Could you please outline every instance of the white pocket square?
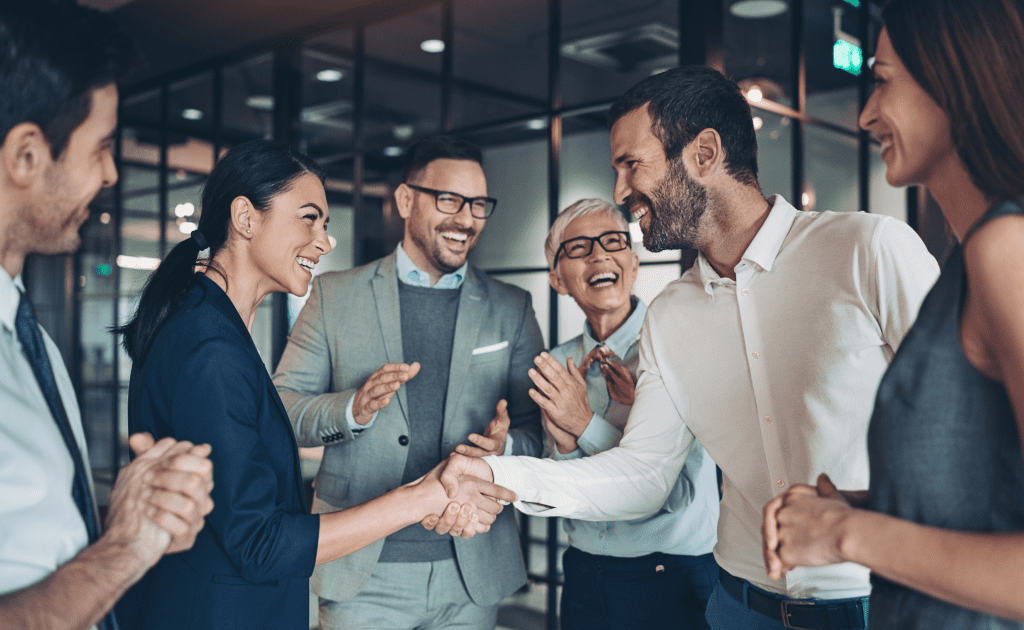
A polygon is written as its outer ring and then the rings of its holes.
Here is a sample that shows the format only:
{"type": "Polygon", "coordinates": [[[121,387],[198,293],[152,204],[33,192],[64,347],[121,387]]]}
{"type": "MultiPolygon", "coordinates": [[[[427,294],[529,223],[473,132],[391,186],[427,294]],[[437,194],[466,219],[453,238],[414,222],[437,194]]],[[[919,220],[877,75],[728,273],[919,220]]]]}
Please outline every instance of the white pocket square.
{"type": "Polygon", "coordinates": [[[509,345],[507,340],[494,344],[477,348],[472,351],[472,355],[476,355],[494,352],[505,348],[509,345]]]}

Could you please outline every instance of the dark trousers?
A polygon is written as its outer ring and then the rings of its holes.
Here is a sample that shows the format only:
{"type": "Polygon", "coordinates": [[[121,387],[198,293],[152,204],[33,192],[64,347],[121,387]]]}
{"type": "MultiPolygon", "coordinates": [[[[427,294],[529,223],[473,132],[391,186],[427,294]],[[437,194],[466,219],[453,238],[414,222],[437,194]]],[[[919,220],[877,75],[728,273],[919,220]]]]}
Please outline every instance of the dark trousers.
{"type": "Polygon", "coordinates": [[[718,579],[718,567],[711,553],[697,557],[658,553],[636,558],[623,558],[593,555],[571,547],[563,555],[564,582],[561,601],[561,630],[621,630],[708,629],[704,610],[718,579]]]}

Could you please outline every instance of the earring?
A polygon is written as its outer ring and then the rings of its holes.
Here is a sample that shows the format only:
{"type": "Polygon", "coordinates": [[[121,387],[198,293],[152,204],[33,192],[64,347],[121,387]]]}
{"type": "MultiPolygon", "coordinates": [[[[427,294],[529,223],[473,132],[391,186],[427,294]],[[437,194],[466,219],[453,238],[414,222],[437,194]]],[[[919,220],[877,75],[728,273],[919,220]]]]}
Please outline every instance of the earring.
{"type": "Polygon", "coordinates": [[[251,233],[251,230],[249,229],[246,230],[247,233],[251,233]]]}

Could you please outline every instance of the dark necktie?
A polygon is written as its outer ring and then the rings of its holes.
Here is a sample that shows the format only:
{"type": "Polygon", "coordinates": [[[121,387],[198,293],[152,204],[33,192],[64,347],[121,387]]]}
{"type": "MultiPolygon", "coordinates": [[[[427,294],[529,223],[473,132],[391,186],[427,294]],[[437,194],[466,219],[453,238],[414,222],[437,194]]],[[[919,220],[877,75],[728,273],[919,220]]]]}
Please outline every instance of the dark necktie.
{"type": "MultiPolygon", "coordinates": [[[[72,489],[72,493],[79,511],[86,525],[90,544],[96,541],[100,534],[97,515],[87,480],[84,462],[73,433],[60,396],[50,362],[30,304],[27,296],[21,293],[15,324],[18,337],[24,351],[32,366],[33,372],[62,435],[74,463],[75,473],[72,489]]],[[[100,630],[117,630],[118,626],[112,612],[99,622],[100,630]]]]}

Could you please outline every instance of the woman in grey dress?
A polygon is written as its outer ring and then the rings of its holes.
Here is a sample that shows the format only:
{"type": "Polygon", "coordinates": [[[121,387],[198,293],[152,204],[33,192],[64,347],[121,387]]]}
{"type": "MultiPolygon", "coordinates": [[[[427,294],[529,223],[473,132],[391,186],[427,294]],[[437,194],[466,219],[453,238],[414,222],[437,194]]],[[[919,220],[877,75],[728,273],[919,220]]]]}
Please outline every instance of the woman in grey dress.
{"type": "Polygon", "coordinates": [[[879,39],[873,70],[877,86],[859,121],[879,139],[890,185],[924,184],[933,194],[959,241],[879,387],[868,437],[871,478],[868,492],[839,492],[823,474],[816,487],[797,485],[765,506],[765,567],[775,580],[794,567],[854,561],[873,570],[868,625],[873,629],[1024,628],[1024,304],[1024,108],[1019,100],[1024,83],[1024,3],[1020,0],[894,0],[883,11],[885,27],[879,39]]]}

